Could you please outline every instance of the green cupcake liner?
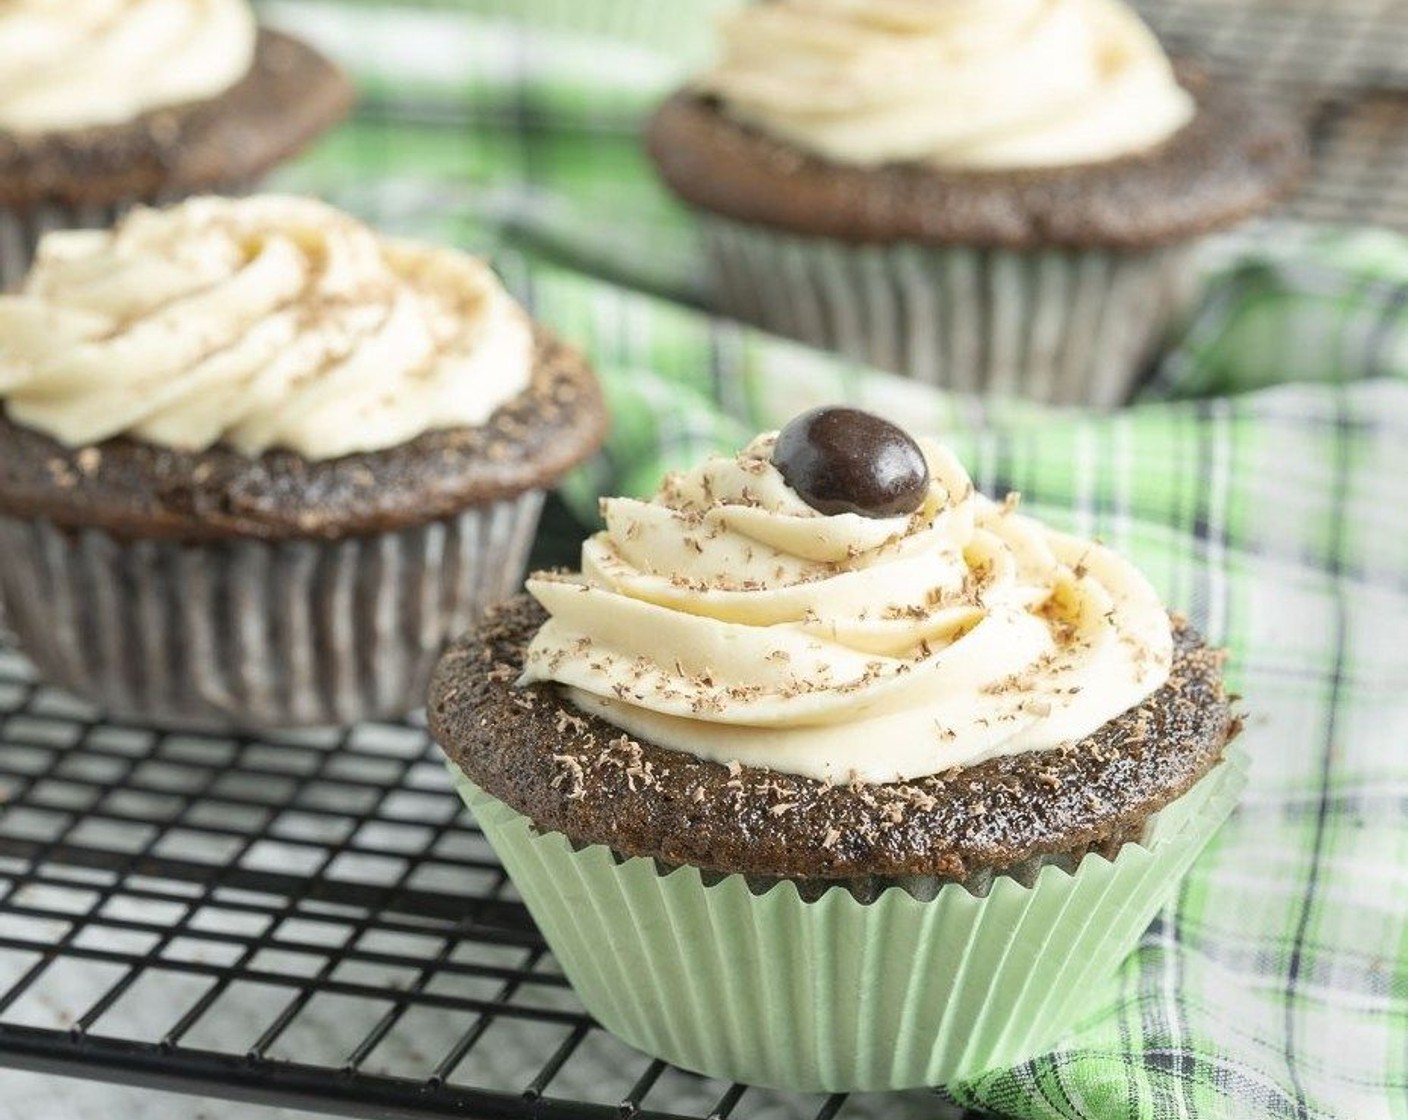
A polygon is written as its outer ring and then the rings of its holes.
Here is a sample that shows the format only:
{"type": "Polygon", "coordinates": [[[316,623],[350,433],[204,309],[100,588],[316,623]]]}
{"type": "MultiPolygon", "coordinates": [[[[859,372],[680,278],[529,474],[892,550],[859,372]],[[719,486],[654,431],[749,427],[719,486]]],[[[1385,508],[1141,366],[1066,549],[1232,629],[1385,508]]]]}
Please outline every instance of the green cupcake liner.
{"type": "Polygon", "coordinates": [[[1073,873],[1047,866],[1029,888],[1002,877],[984,898],[949,883],[927,902],[896,886],[867,904],[840,888],[805,902],[790,881],[755,894],[740,874],[706,886],[697,868],[662,871],[649,859],[620,859],[602,844],[575,849],[562,833],[538,833],[530,820],[484,792],[451,766],[456,783],[583,1004],[606,1028],[629,1044],[682,1068],[743,1083],[800,1091],[870,1091],[935,1086],[1033,1058],[1111,996],[1116,972],[1177,883],[1230,812],[1245,783],[1245,758],[1231,751],[1223,765],[1153,819],[1145,843],[1126,845],[1112,861],[1090,854],[1073,873]]]}

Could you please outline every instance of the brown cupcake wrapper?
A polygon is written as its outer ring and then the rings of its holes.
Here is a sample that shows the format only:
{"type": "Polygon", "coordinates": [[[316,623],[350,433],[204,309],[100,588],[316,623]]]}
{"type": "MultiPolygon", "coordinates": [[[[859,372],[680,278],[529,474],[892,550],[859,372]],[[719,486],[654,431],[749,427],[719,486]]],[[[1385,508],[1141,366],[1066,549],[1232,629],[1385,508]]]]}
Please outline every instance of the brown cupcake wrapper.
{"type": "MultiPolygon", "coordinates": [[[[0,208],[0,291],[12,290],[22,282],[36,255],[39,242],[45,234],[62,230],[109,229],[129,210],[138,205],[168,206],[188,196],[179,192],[155,197],[138,197],[105,204],[69,204],[54,202],[41,202],[22,209],[0,208]]],[[[246,180],[215,186],[202,192],[238,196],[249,193],[255,184],[246,180]]]]}
{"type": "Polygon", "coordinates": [[[1046,403],[1115,407],[1129,398],[1159,341],[1185,305],[1193,285],[1193,244],[1131,252],[1096,250],[1015,250],[909,244],[853,244],[780,232],[701,213],[714,295],[719,311],[765,329],[948,390],[990,396],[1019,397],[1046,403]]]}
{"type": "Polygon", "coordinates": [[[97,705],[116,718],[189,729],[254,730],[333,725],[402,715],[421,706],[434,664],[446,640],[467,628],[485,606],[512,593],[523,577],[545,492],[534,490],[410,529],[339,540],[177,542],[121,539],[99,529],[65,529],[47,521],[0,517],[0,613],[43,679],[97,705]]]}

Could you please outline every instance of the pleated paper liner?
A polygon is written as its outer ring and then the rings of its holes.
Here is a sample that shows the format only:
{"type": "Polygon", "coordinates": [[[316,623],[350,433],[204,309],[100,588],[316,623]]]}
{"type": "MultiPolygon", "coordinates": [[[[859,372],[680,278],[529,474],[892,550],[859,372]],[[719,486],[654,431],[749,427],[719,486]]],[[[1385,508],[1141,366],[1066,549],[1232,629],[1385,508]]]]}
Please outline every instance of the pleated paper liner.
{"type": "Polygon", "coordinates": [[[1051,404],[1113,407],[1126,402],[1143,376],[1148,360],[1189,299],[1195,276],[1192,245],[1135,252],[1092,250],[1022,251],[909,244],[859,245],[794,235],[701,213],[713,295],[719,311],[767,330],[947,390],[996,397],[1017,397],[1051,404]]]}
{"type": "Polygon", "coordinates": [[[536,489],[506,500],[471,508],[458,515],[407,529],[339,540],[177,542],[121,539],[100,530],[69,531],[42,520],[0,517],[0,613],[43,679],[88,700],[114,716],[167,727],[210,730],[271,730],[308,726],[344,726],[361,720],[399,716],[422,706],[430,674],[445,642],[470,626],[483,608],[516,590],[526,564],[545,493],[536,489]]]}
{"type": "Polygon", "coordinates": [[[1048,865],[1029,887],[1000,876],[984,898],[950,882],[927,902],[896,886],[865,904],[841,887],[804,902],[790,881],[755,894],[740,874],[706,885],[698,870],[684,867],[663,873],[648,859],[619,860],[601,844],[575,849],[561,833],[538,834],[528,819],[479,789],[451,765],[455,781],[583,1004],[608,1030],[646,1053],[706,1075],[796,1091],[868,1091],[934,1086],[1034,1057],[1109,998],[1118,968],[1232,808],[1245,783],[1245,757],[1230,751],[1225,763],[1153,819],[1146,842],[1126,845],[1113,860],[1089,854],[1073,873],[1048,865]]]}

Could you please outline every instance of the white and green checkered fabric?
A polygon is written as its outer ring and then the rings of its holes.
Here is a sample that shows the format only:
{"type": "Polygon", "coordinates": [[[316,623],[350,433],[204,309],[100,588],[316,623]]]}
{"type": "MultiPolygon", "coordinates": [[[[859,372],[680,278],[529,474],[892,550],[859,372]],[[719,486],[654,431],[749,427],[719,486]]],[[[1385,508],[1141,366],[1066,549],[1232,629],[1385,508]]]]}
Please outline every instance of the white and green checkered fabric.
{"type": "MultiPolygon", "coordinates": [[[[449,1],[428,5],[287,1],[265,5],[266,14],[328,47],[357,73],[367,96],[358,118],[284,176],[283,186],[324,194],[387,228],[486,249],[539,317],[590,353],[606,384],[615,424],[606,453],[567,488],[573,507],[589,511],[598,492],[648,492],[661,472],[823,402],[857,402],[954,443],[988,491],[1019,490],[1052,521],[1105,538],[1134,557],[1165,595],[1232,651],[1233,686],[1244,695],[1254,780],[1241,808],[1124,968],[1120,1001],[1072,1030],[1053,1054],[946,1089],[970,1107],[1016,1118],[1211,1120],[1408,1118],[1408,572],[1408,241],[1386,232],[1266,228],[1225,246],[1211,259],[1203,298],[1135,407],[1112,417],[958,400],[712,319],[689,306],[703,293],[689,218],[655,185],[637,144],[641,113],[676,78],[678,66],[640,46],[567,32],[523,36],[449,1]]],[[[703,35],[702,0],[670,0],[679,43],[703,35]]]]}

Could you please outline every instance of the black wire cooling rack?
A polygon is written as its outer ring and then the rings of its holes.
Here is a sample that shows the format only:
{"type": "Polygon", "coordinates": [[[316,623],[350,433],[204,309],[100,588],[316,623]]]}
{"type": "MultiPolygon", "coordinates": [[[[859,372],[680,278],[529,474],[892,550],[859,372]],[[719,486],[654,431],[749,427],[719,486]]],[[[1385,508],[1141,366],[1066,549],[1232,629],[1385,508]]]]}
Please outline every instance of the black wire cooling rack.
{"type": "MultiPolygon", "coordinates": [[[[699,1078],[650,1060],[594,1026],[570,991],[492,853],[453,795],[438,753],[419,724],[367,724],[344,734],[289,735],[264,741],[175,733],[107,722],[68,696],[37,683],[19,656],[0,651],[0,1065],[354,1116],[649,1120],[704,1116],[818,1120],[949,1116],[932,1094],[847,1098],[773,1093],[699,1078]]],[[[535,562],[570,560],[580,533],[559,506],[550,506],[535,562]]]]}
{"type": "Polygon", "coordinates": [[[1258,86],[1263,95],[1304,114],[1310,125],[1314,160],[1312,173],[1285,211],[1291,216],[1318,222],[1376,224],[1408,230],[1408,37],[1408,0],[1136,0],[1136,4],[1174,52],[1196,59],[1210,71],[1258,86]]]}
{"type": "MultiPolygon", "coordinates": [[[[20,658],[0,652],[0,1065],[356,1116],[516,1118],[748,1117],[752,1120],[940,1117],[946,1108],[931,1094],[844,1098],[779,1094],[696,1078],[643,1057],[596,1028],[577,1003],[481,836],[458,807],[434,749],[416,724],[362,726],[342,736],[297,736],[262,742],[172,734],[113,724],[34,680],[20,658]]],[[[1302,218],[1408,224],[1408,0],[1143,0],[1141,7],[1176,50],[1250,82],[1309,115],[1317,171],[1289,211],[1302,218]]],[[[547,520],[539,561],[569,560],[575,532],[560,512],[547,520]]]]}

